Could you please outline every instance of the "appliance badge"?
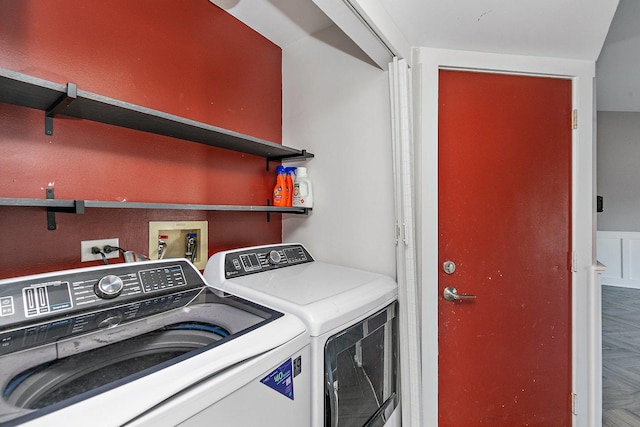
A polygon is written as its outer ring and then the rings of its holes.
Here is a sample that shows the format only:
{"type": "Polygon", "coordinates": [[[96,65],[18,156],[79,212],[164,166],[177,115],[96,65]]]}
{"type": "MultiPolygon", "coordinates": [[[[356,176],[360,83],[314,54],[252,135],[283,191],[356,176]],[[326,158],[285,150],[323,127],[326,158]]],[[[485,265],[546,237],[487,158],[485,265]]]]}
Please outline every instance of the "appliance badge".
{"type": "Polygon", "coordinates": [[[292,372],[292,362],[290,358],[262,379],[261,382],[276,391],[294,401],[293,379],[292,372]]]}

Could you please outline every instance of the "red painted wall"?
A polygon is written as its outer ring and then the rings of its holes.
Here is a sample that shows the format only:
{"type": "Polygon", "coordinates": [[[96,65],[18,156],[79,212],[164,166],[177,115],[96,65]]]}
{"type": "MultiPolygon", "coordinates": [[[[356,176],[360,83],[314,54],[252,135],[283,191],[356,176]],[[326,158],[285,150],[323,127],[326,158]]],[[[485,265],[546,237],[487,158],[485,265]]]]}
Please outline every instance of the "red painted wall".
{"type": "MultiPolygon", "coordinates": [[[[33,0],[0,0],[0,67],[63,84],[73,82],[81,89],[280,143],[281,137],[281,49],[206,0],[114,0],[106,1],[62,0],[51,2],[33,0]]],[[[56,198],[69,199],[187,203],[264,205],[269,197],[274,182],[273,173],[265,170],[265,159],[183,141],[76,119],[59,117],[54,120],[54,136],[44,135],[43,112],[0,103],[0,197],[45,198],[45,188],[54,187],[56,198]]],[[[79,262],[81,240],[119,237],[121,247],[148,253],[148,220],[209,220],[209,252],[244,245],[281,241],[281,222],[278,214],[268,223],[265,214],[251,213],[87,209],[85,215],[57,214],[58,231],[47,231],[45,210],[37,208],[0,207],[0,278],[91,264],[79,262]]]]}

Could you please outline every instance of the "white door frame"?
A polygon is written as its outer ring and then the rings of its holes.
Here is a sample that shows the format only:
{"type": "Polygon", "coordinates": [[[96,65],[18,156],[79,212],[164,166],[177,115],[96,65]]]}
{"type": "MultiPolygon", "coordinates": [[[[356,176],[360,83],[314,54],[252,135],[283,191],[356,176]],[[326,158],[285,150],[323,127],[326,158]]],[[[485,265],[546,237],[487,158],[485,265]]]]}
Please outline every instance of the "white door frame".
{"type": "Polygon", "coordinates": [[[573,81],[573,108],[578,109],[579,119],[578,128],[573,131],[572,167],[572,245],[573,249],[572,300],[572,389],[576,393],[573,427],[599,426],[601,422],[601,379],[599,375],[601,363],[600,333],[598,320],[601,314],[593,307],[599,307],[600,290],[593,286],[595,220],[594,149],[594,93],[595,61],[586,61],[424,48],[416,48],[413,53],[413,66],[416,134],[417,230],[419,269],[418,276],[421,283],[422,325],[423,406],[424,426],[437,426],[438,418],[438,285],[438,185],[438,71],[442,68],[449,68],[508,73],[554,76],[569,78],[573,81]]]}

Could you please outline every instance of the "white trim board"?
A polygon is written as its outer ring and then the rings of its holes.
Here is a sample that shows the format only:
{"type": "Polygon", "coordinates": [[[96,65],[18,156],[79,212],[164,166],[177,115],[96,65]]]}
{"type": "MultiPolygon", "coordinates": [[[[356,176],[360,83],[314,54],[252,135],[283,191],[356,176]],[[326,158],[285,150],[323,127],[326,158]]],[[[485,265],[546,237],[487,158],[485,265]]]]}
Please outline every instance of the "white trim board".
{"type": "Polygon", "coordinates": [[[621,287],[640,289],[640,232],[616,231],[597,231],[597,260],[607,267],[602,276],[602,285],[616,286],[621,287]]]}

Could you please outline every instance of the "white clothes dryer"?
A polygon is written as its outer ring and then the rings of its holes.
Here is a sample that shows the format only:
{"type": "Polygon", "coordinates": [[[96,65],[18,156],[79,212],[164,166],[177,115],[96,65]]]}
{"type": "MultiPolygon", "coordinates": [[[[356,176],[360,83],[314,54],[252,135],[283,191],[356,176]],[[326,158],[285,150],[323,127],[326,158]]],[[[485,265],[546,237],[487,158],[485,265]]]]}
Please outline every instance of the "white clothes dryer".
{"type": "Polygon", "coordinates": [[[208,284],[227,293],[239,295],[253,302],[295,315],[302,319],[311,337],[312,411],[311,426],[316,427],[385,427],[400,426],[397,306],[397,284],[387,276],[317,261],[311,255],[302,244],[280,244],[237,249],[214,254],[205,266],[204,277],[208,284]]]}
{"type": "Polygon", "coordinates": [[[0,422],[1,426],[203,426],[310,426],[310,340],[303,323],[297,318],[229,294],[222,297],[206,284],[200,272],[186,259],[101,266],[0,280],[0,422]]]}

